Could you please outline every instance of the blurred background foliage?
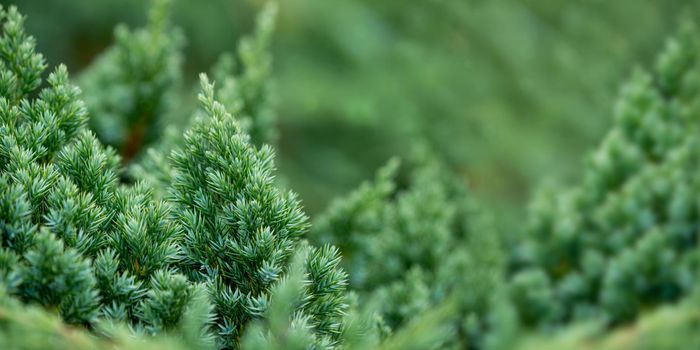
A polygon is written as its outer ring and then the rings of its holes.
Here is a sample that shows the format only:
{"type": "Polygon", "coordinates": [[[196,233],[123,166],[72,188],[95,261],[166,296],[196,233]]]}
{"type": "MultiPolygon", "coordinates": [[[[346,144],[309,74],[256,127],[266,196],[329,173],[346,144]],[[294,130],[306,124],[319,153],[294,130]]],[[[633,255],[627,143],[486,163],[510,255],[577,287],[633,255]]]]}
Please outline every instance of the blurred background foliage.
{"type": "MultiPolygon", "coordinates": [[[[274,86],[278,115],[278,164],[287,184],[300,194],[311,215],[323,209],[334,196],[349,191],[393,156],[409,157],[416,145],[427,145],[468,182],[481,200],[499,211],[500,226],[519,225],[522,205],[536,185],[544,181],[568,182],[577,179],[583,153],[599,141],[610,124],[611,108],[620,84],[638,65],[649,66],[666,37],[676,30],[680,14],[693,7],[691,1],[675,0],[560,1],[542,0],[432,0],[410,1],[384,0],[280,0],[279,17],[272,45],[274,86]]],[[[64,61],[71,72],[79,72],[113,41],[113,28],[118,22],[137,27],[145,24],[147,4],[141,0],[1,0],[18,6],[27,17],[27,31],[38,38],[38,47],[52,65],[64,61]]],[[[198,72],[208,71],[221,52],[232,51],[241,36],[251,32],[263,0],[179,0],[174,3],[173,23],[182,29],[185,39],[185,81],[194,82],[198,72]]]]}

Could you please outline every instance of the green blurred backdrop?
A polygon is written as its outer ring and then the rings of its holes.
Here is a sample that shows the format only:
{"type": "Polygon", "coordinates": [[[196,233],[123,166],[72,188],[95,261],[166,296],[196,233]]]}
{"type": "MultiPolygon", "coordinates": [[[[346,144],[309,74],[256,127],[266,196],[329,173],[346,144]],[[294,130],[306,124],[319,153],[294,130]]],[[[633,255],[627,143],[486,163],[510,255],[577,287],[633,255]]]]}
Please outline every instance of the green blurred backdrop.
{"type": "MultiPolygon", "coordinates": [[[[541,0],[280,0],[279,18],[273,47],[275,87],[279,118],[278,164],[288,185],[301,194],[309,213],[320,211],[333,196],[349,190],[368,177],[392,155],[408,156],[417,144],[427,144],[468,181],[481,199],[500,212],[501,225],[518,225],[521,206],[534,188],[543,181],[567,182],[576,178],[584,151],[597,142],[607,128],[619,82],[631,74],[636,66],[650,66],[654,55],[663,45],[663,39],[676,30],[680,14],[692,7],[691,1],[671,0],[563,1],[541,0]]],[[[1,0],[2,4],[15,3],[28,17],[27,26],[52,65],[64,61],[75,75],[111,42],[115,23],[144,24],[147,4],[141,0],[1,0]]],[[[173,23],[182,28],[186,37],[186,77],[194,82],[199,71],[208,71],[220,52],[233,50],[239,37],[252,30],[254,17],[263,1],[227,0],[177,0],[173,23]]]]}

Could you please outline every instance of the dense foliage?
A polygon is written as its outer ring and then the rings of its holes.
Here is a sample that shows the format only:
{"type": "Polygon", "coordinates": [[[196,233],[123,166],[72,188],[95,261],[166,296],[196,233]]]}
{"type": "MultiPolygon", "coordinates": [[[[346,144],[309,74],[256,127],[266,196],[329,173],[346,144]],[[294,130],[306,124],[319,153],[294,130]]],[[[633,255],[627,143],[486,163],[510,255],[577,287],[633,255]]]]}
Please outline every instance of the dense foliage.
{"type": "Polygon", "coordinates": [[[581,184],[569,192],[543,195],[534,202],[527,240],[522,243],[525,270],[516,277],[526,283],[536,283],[549,295],[537,311],[531,310],[528,322],[556,322],[600,316],[613,323],[634,319],[641,310],[662,302],[674,301],[693,290],[697,273],[700,208],[696,199],[700,189],[696,175],[698,171],[697,109],[699,67],[697,34],[691,29],[686,30],[670,43],[658,60],[654,74],[637,72],[623,90],[616,107],[614,124],[598,148],[588,159],[581,184]]]}
{"type": "MultiPolygon", "coordinates": [[[[700,36],[689,19],[668,43],[651,71],[637,70],[618,96],[610,129],[582,166],[580,181],[569,189],[546,188],[533,199],[526,220],[510,233],[499,229],[498,220],[511,215],[488,209],[466,183],[437,126],[419,137],[416,133],[424,122],[396,127],[387,144],[411,135],[412,144],[378,170],[374,178],[333,201],[310,219],[296,193],[286,188],[289,172],[278,179],[274,151],[286,145],[277,138],[287,130],[277,128],[277,116],[271,48],[278,6],[268,2],[255,19],[253,33],[239,41],[235,53],[223,53],[207,74],[199,74],[199,86],[187,86],[182,31],[173,24],[171,1],[153,0],[145,28],[117,27],[113,44],[72,83],[63,64],[51,69],[24,28],[25,19],[14,6],[0,9],[0,348],[143,349],[539,349],[543,348],[682,349],[700,347],[697,329],[699,319],[700,219],[700,144],[698,124],[700,84],[700,36]]],[[[430,18],[439,14],[462,24],[461,11],[425,6],[430,18]]],[[[368,94],[383,96],[382,89],[368,82],[368,94]]],[[[428,80],[444,77],[439,69],[429,74],[428,80]]],[[[401,110],[412,115],[423,110],[414,106],[401,110]]],[[[409,50],[408,61],[425,53],[409,50]]],[[[365,18],[350,11],[349,18],[365,18]]],[[[304,88],[291,93],[301,97],[304,88]]]]}
{"type": "MultiPolygon", "coordinates": [[[[103,319],[128,322],[138,332],[156,333],[177,328],[192,298],[206,289],[213,305],[212,324],[221,347],[235,347],[244,324],[265,312],[271,287],[287,271],[286,265],[308,225],[294,194],[277,191],[273,183],[272,148],[253,146],[223,105],[214,100],[214,87],[204,79],[200,116],[184,137],[184,150],[172,153],[173,175],[167,200],[155,199],[146,184],[120,185],[121,161],[111,148],[105,148],[87,129],[87,110],[76,88],[69,83],[65,67],[60,66],[47,78],[47,86],[38,91],[45,66],[43,57],[35,53],[33,39],[23,34],[23,18],[14,7],[2,12],[3,23],[2,108],[2,189],[3,277],[9,293],[58,311],[66,322],[91,326],[103,319]]],[[[318,333],[318,346],[334,345],[343,328],[345,274],[337,268],[338,252],[331,247],[314,248],[307,254],[305,272],[310,278],[300,311],[318,333]]],[[[140,83],[125,88],[139,90],[140,83]]]]}

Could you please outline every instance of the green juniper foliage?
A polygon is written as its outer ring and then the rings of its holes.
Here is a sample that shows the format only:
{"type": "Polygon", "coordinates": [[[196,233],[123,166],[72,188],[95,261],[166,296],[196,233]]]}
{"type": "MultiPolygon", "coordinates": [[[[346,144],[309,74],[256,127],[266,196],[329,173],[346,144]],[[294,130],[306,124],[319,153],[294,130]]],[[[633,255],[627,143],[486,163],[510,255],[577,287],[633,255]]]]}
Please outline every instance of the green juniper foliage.
{"type": "Polygon", "coordinates": [[[346,306],[340,303],[346,303],[344,291],[346,276],[337,267],[339,256],[333,247],[314,248],[303,244],[291,260],[288,272],[270,292],[269,306],[266,312],[265,322],[259,322],[244,333],[243,349],[319,349],[332,348],[341,334],[341,324],[346,306]]]}
{"type": "Polygon", "coordinates": [[[51,313],[37,306],[24,304],[9,295],[4,288],[0,288],[0,348],[7,349],[39,350],[48,349],[126,349],[135,350],[139,349],[148,350],[156,349],[209,350],[214,349],[210,340],[206,335],[196,332],[203,328],[204,321],[208,318],[209,304],[202,290],[198,291],[187,306],[187,310],[180,331],[180,336],[134,337],[133,333],[122,327],[114,327],[107,325],[102,329],[110,334],[109,338],[95,336],[82,329],[72,327],[63,323],[51,313]]]}
{"type": "MultiPolygon", "coordinates": [[[[29,96],[42,82],[29,79],[28,75],[40,76],[45,66],[42,57],[33,53],[33,40],[23,34],[21,16],[12,8],[5,13],[3,75],[8,93],[2,97],[2,182],[3,276],[12,293],[60,312],[67,322],[95,324],[101,315],[110,320],[128,322],[139,332],[154,333],[178,328],[185,309],[202,282],[213,302],[218,341],[221,347],[236,346],[245,324],[264,315],[271,287],[286,273],[290,255],[300,247],[300,239],[309,225],[294,194],[279,191],[273,184],[272,150],[269,146],[255,147],[221,103],[214,101],[213,85],[203,82],[202,114],[185,136],[183,150],[172,155],[173,174],[171,195],[166,201],[155,198],[145,182],[129,186],[119,184],[120,159],[112,149],[106,148],[86,129],[87,113],[77,89],[69,84],[65,67],[59,67],[47,80],[49,86],[39,91],[36,98],[29,96]],[[22,60],[36,63],[37,72],[25,73],[22,60]],[[27,47],[32,49],[22,57],[12,54],[27,47]],[[181,268],[189,278],[179,274],[181,268]]],[[[309,248],[305,266],[305,293],[298,311],[313,329],[318,346],[324,348],[337,344],[343,328],[346,276],[339,268],[339,252],[331,247],[309,248]]]]}
{"type": "MultiPolygon", "coordinates": [[[[271,292],[271,298],[264,322],[256,322],[244,335],[242,348],[248,350],[299,349],[309,349],[328,348],[329,344],[318,343],[318,338],[310,331],[313,327],[305,315],[295,312],[295,308],[308,302],[310,280],[305,277],[304,267],[309,268],[309,254],[313,254],[313,248],[307,248],[299,251],[292,259],[288,273],[271,292]]],[[[370,349],[421,349],[432,348],[453,335],[453,328],[450,323],[454,307],[451,303],[443,303],[435,309],[426,311],[412,320],[396,334],[380,336],[380,331],[372,321],[376,315],[368,309],[369,313],[361,314],[356,310],[349,310],[345,331],[342,336],[343,343],[340,348],[353,350],[370,349]]]]}
{"type": "MultiPolygon", "coordinates": [[[[207,321],[211,310],[202,289],[198,289],[188,305],[182,323],[176,335],[161,335],[153,337],[135,337],[129,330],[113,325],[100,325],[103,331],[109,334],[109,338],[96,336],[84,330],[66,325],[42,308],[23,304],[6,293],[5,289],[0,289],[0,347],[16,349],[132,349],[177,349],[208,350],[213,349],[210,337],[199,332],[207,321]]],[[[304,258],[309,251],[308,247],[298,251],[290,267],[290,271],[272,291],[270,307],[266,313],[266,318],[255,323],[247,330],[241,348],[246,350],[309,349],[320,348],[318,343],[305,319],[294,313],[294,307],[303,302],[305,293],[304,258]]],[[[367,328],[359,327],[352,331],[355,335],[345,335],[346,342],[343,348],[355,350],[368,349],[424,349],[450,334],[450,328],[442,326],[450,313],[445,306],[424,315],[397,334],[381,342],[366,332],[367,328]]]]}
{"type": "Polygon", "coordinates": [[[29,302],[34,302],[56,310],[69,322],[91,324],[101,315],[129,322],[137,328],[145,327],[152,331],[174,327],[182,310],[193,287],[187,285],[183,288],[170,264],[180,253],[174,241],[177,235],[172,223],[163,221],[168,214],[163,205],[151,201],[147,190],[140,187],[127,188],[118,184],[119,160],[112,149],[104,148],[86,128],[87,114],[78,89],[69,83],[66,68],[60,65],[48,77],[46,86],[42,88],[41,76],[46,66],[41,55],[34,53],[34,40],[23,32],[23,18],[14,7],[2,11],[3,29],[0,49],[3,53],[1,71],[4,95],[0,98],[0,156],[2,160],[0,174],[2,211],[0,219],[2,239],[3,275],[10,292],[29,302]],[[168,299],[169,305],[154,305],[156,299],[168,299]]]}
{"type": "Polygon", "coordinates": [[[393,159],[350,195],[335,200],[311,224],[296,194],[277,186],[273,144],[276,138],[270,47],[276,4],[267,4],[256,21],[254,35],[241,40],[236,55],[223,55],[212,70],[219,89],[202,73],[198,107],[191,108],[182,88],[181,37],[169,24],[167,0],[154,2],[147,27],[138,30],[116,29],[116,42],[78,79],[86,94],[71,83],[63,64],[51,70],[24,29],[24,18],[13,6],[0,11],[0,348],[131,349],[482,349],[487,350],[585,348],[619,349],[696,348],[700,343],[695,331],[700,316],[698,296],[700,205],[700,147],[697,98],[700,91],[700,37],[690,26],[668,44],[652,74],[637,72],[621,92],[611,130],[585,163],[580,183],[567,191],[543,191],[533,202],[525,229],[506,236],[496,231],[492,219],[458,175],[436,155],[421,149],[403,166],[393,159]],[[183,136],[176,128],[188,124],[183,136]]]}
{"type": "Polygon", "coordinates": [[[420,314],[445,302],[452,293],[460,294],[457,303],[460,316],[458,331],[448,343],[467,345],[481,341],[478,330],[483,324],[490,291],[501,277],[501,259],[498,238],[485,217],[463,185],[445,173],[445,168],[430,160],[422,160],[415,165],[406,188],[398,188],[395,179],[399,164],[395,159],[378,171],[374,181],[365,183],[347,197],[336,201],[314,226],[314,237],[337,244],[343,253],[353,289],[359,292],[361,302],[376,305],[377,310],[391,328],[398,329],[420,314]]]}
{"type": "Polygon", "coordinates": [[[581,184],[566,194],[552,194],[541,197],[534,203],[529,234],[523,244],[524,250],[516,259],[525,259],[524,268],[513,278],[523,321],[527,325],[549,324],[573,319],[603,317],[614,323],[633,319],[640,311],[659,303],[677,300],[693,288],[697,272],[697,230],[700,225],[700,209],[696,199],[700,193],[698,178],[697,101],[699,82],[698,39],[693,29],[686,29],[677,39],[671,40],[660,57],[653,75],[637,72],[624,89],[615,110],[615,123],[599,147],[588,159],[581,184]],[[530,288],[528,293],[517,292],[517,288],[530,288]]]}
{"type": "MultiPolygon", "coordinates": [[[[182,268],[192,281],[208,282],[215,308],[218,331],[223,347],[235,346],[239,341],[243,327],[252,319],[262,317],[267,307],[270,289],[286,273],[290,256],[298,247],[299,241],[308,228],[308,222],[294,193],[281,191],[275,187],[273,173],[273,151],[269,146],[255,147],[234,118],[226,111],[225,106],[214,99],[214,86],[202,75],[202,92],[199,97],[205,117],[201,118],[185,133],[184,148],[175,150],[171,156],[174,172],[171,194],[177,221],[184,235],[182,268]]],[[[342,297],[346,279],[344,273],[338,270],[338,252],[330,248],[323,248],[310,254],[307,270],[312,284],[307,301],[300,311],[310,318],[309,323],[320,335],[334,342],[341,330],[339,320],[345,306],[342,297]]]]}

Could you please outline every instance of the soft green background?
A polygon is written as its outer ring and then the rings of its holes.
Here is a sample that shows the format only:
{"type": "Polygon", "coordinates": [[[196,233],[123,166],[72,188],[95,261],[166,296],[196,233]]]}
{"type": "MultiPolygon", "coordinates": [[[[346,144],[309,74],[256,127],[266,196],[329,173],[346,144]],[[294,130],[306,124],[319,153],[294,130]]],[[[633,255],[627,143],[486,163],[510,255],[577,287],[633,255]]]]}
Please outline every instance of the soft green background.
{"type": "MultiPolygon", "coordinates": [[[[426,142],[468,181],[482,200],[501,212],[502,225],[518,225],[522,206],[534,188],[543,181],[567,182],[575,178],[586,150],[596,143],[609,125],[613,101],[621,83],[636,67],[652,65],[654,55],[676,28],[682,14],[691,8],[690,1],[610,0],[570,1],[534,0],[402,0],[282,0],[274,44],[275,78],[281,136],[278,146],[278,164],[288,185],[301,194],[310,213],[320,211],[333,196],[347,191],[369,176],[392,155],[408,155],[416,144],[426,142]]],[[[112,27],[120,22],[138,26],[145,21],[145,0],[14,0],[28,17],[27,30],[38,38],[39,47],[52,65],[64,61],[75,74],[92,60],[95,54],[111,43],[112,27]]],[[[180,0],[175,3],[174,21],[186,34],[186,76],[193,82],[198,71],[207,71],[220,52],[233,49],[240,35],[249,32],[262,1],[224,0],[180,0]]]]}

